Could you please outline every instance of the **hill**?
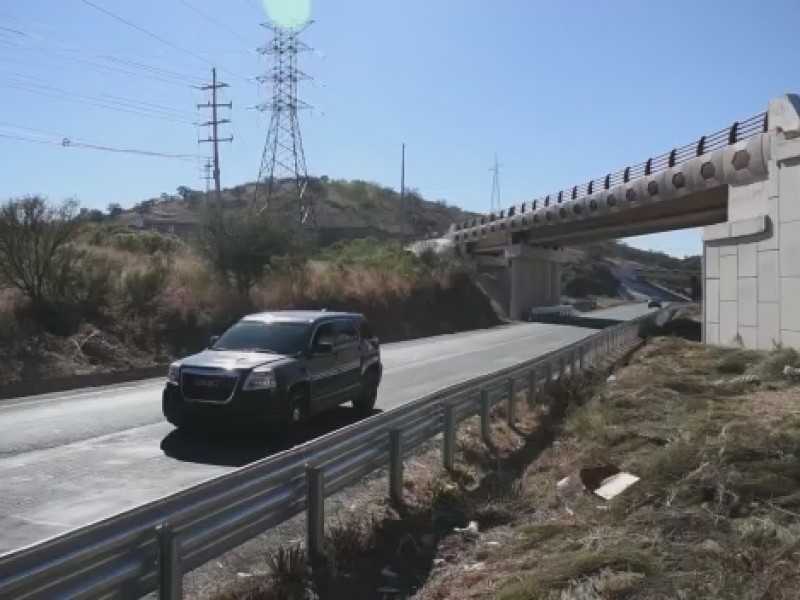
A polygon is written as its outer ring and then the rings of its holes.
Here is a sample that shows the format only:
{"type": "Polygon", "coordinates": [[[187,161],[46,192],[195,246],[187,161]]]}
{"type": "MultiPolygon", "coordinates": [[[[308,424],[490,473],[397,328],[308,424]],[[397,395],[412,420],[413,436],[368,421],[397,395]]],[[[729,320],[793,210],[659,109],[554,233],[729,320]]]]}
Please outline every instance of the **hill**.
{"type": "MultiPolygon", "coordinates": [[[[332,180],[324,176],[310,179],[306,195],[315,207],[319,244],[326,245],[345,239],[372,237],[380,240],[399,239],[401,235],[400,195],[396,190],[373,183],[359,180],[332,180]]],[[[174,195],[166,194],[139,203],[128,211],[115,211],[114,219],[121,223],[133,225],[138,222],[149,229],[156,229],[163,232],[188,233],[196,228],[202,207],[212,200],[214,195],[181,187],[174,195]]],[[[415,189],[405,191],[403,206],[402,235],[408,240],[443,234],[451,223],[476,215],[450,205],[443,200],[432,201],[424,200],[415,189]]],[[[263,190],[257,191],[255,182],[227,189],[222,191],[222,204],[230,211],[242,210],[254,203],[260,207],[266,203],[263,190]]],[[[269,208],[279,213],[290,210],[289,183],[285,182],[281,186],[282,193],[269,208]]]]}

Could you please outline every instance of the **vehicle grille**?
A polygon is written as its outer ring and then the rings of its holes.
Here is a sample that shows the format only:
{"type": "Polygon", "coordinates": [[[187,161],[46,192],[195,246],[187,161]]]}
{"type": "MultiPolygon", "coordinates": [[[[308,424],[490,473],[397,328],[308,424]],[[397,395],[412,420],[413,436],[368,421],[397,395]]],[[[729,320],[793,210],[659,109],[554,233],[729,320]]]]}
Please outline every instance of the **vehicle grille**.
{"type": "Polygon", "coordinates": [[[233,395],[239,377],[225,374],[216,374],[214,373],[202,374],[194,372],[188,373],[186,372],[182,374],[181,380],[182,396],[189,401],[212,402],[226,402],[230,400],[233,395]]]}

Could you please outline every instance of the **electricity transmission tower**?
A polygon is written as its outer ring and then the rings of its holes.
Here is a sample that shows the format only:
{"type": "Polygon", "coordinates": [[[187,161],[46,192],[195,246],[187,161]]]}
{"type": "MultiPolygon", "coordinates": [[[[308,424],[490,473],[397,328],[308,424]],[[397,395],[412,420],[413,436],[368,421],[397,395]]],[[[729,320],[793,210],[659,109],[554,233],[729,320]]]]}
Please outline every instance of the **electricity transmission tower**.
{"type": "Polygon", "coordinates": [[[270,122],[257,182],[255,201],[263,191],[265,203],[261,210],[273,210],[278,196],[290,200],[288,212],[296,210],[297,221],[304,227],[311,229],[316,227],[316,216],[312,198],[306,194],[308,178],[298,115],[298,111],[312,107],[298,98],[298,81],[311,79],[298,68],[298,54],[312,49],[299,39],[299,35],[313,22],[309,22],[301,27],[285,28],[270,24],[263,25],[272,32],[272,40],[258,51],[270,59],[270,69],[257,79],[271,87],[271,99],[259,106],[259,110],[270,112],[270,122]],[[291,186],[288,196],[282,188],[287,183],[291,186]]]}
{"type": "Polygon", "coordinates": [[[500,167],[497,156],[495,154],[495,159],[493,167],[490,169],[493,173],[493,183],[491,199],[490,213],[494,213],[496,208],[498,213],[501,209],[500,192],[500,184],[499,179],[500,171],[500,167]]]}
{"type": "Polygon", "coordinates": [[[211,92],[211,101],[206,103],[197,105],[198,109],[203,108],[210,108],[212,112],[211,120],[200,125],[211,127],[207,138],[198,140],[198,143],[213,143],[213,177],[215,189],[215,199],[218,204],[221,202],[221,182],[220,175],[219,142],[233,142],[233,135],[226,138],[219,138],[218,133],[218,125],[231,123],[229,119],[218,119],[218,108],[232,108],[232,102],[226,103],[217,103],[217,91],[222,88],[228,88],[228,84],[217,81],[216,67],[212,71],[212,84],[200,87],[201,90],[211,92]]]}

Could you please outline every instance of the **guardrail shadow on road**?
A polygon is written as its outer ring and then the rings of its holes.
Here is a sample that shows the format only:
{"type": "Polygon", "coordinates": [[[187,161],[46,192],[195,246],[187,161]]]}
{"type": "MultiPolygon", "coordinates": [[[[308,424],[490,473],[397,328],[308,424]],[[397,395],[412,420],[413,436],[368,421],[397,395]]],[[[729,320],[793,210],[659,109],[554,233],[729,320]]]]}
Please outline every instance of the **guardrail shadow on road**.
{"type": "Polygon", "coordinates": [[[578,316],[563,316],[556,315],[552,316],[543,316],[532,319],[532,322],[563,325],[574,326],[600,330],[615,326],[625,322],[625,320],[613,319],[608,319],[578,316]]]}
{"type": "Polygon", "coordinates": [[[295,436],[291,437],[275,432],[254,430],[244,433],[238,430],[216,431],[212,428],[195,430],[174,429],[162,439],[160,447],[166,456],[180,461],[230,467],[241,467],[284,451],[381,413],[377,408],[366,416],[357,414],[351,407],[340,407],[311,418],[295,436]]]}

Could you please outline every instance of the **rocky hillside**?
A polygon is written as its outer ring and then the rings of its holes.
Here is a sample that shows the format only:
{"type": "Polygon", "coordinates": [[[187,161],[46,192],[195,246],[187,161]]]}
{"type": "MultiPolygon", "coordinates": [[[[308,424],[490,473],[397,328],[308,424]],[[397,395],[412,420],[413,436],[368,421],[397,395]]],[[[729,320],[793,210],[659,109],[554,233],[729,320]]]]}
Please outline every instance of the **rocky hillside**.
{"type": "MultiPolygon", "coordinates": [[[[396,190],[373,183],[357,180],[349,181],[320,178],[311,178],[306,195],[314,203],[320,244],[326,245],[345,239],[372,237],[379,239],[399,239],[401,232],[400,209],[400,195],[396,190]]],[[[138,222],[149,229],[155,228],[164,232],[189,233],[196,227],[201,208],[213,198],[208,194],[180,187],[175,195],[167,194],[141,202],[128,211],[113,208],[114,220],[132,225],[138,222]]],[[[404,198],[402,232],[406,239],[417,239],[445,232],[451,223],[473,215],[441,200],[435,201],[424,200],[414,189],[406,191],[404,198]]],[[[254,201],[261,207],[264,202],[263,190],[257,193],[255,183],[249,183],[224,190],[222,195],[223,205],[233,211],[249,206],[254,201]]],[[[291,209],[289,200],[278,197],[270,209],[279,212],[291,209]]],[[[289,191],[287,183],[282,187],[287,197],[289,191]]]]}

